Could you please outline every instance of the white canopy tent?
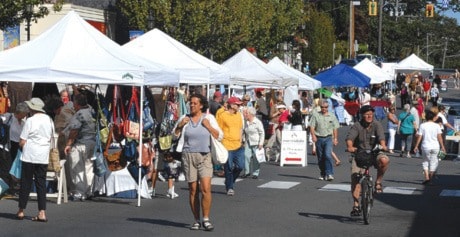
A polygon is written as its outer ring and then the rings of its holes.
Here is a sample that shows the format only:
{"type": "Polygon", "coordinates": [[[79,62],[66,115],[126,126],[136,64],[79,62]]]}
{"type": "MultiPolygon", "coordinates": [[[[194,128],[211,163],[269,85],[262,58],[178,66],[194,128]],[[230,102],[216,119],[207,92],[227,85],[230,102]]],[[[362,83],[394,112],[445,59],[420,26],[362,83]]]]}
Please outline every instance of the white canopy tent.
{"type": "Polygon", "coordinates": [[[383,63],[382,61],[381,65],[381,69],[392,77],[392,80],[394,80],[396,74],[395,73],[395,68],[397,64],[397,63],[392,62],[388,63],[383,63]]]}
{"type": "MultiPolygon", "coordinates": [[[[162,86],[177,86],[179,82],[179,73],[175,70],[139,57],[131,53],[104,35],[80,17],[72,10],[51,28],[32,41],[20,46],[4,51],[0,53],[0,81],[34,82],[53,83],[92,84],[111,84],[141,86],[145,85],[162,86]]],[[[140,207],[141,186],[138,184],[138,204],[140,207]]],[[[144,98],[144,90],[141,89],[140,100],[144,98]]],[[[140,146],[142,146],[142,133],[140,133],[140,146]]],[[[139,167],[139,178],[138,183],[140,183],[141,171],[139,167]]],[[[143,103],[140,103],[140,111],[143,111],[143,103]]],[[[144,114],[140,113],[140,122],[144,114]]],[[[142,158],[140,154],[139,159],[139,164],[142,158]]]]}
{"type": "Polygon", "coordinates": [[[427,63],[414,54],[411,54],[411,55],[407,57],[401,61],[395,66],[395,70],[399,70],[416,71],[433,71],[434,67],[434,66],[427,63]]]}
{"type": "Polygon", "coordinates": [[[277,57],[272,58],[268,64],[268,65],[275,70],[291,75],[293,78],[297,78],[299,80],[298,89],[303,90],[314,90],[320,88],[321,88],[321,84],[318,80],[314,79],[303,73],[289,66],[283,62],[277,57]]]}
{"type": "Polygon", "coordinates": [[[371,79],[369,84],[379,84],[384,82],[393,80],[393,78],[379,67],[370,61],[370,60],[366,58],[352,68],[356,69],[367,76],[371,79]]]}
{"type": "Polygon", "coordinates": [[[137,55],[154,62],[160,62],[173,68],[180,71],[181,77],[180,82],[190,84],[202,84],[206,83],[211,84],[229,84],[230,73],[228,69],[218,64],[194,51],[165,33],[158,29],[154,29],[123,45],[122,47],[137,55]]]}
{"type": "Polygon", "coordinates": [[[230,58],[225,61],[222,65],[228,68],[231,72],[231,76],[230,83],[236,85],[249,85],[268,88],[279,88],[293,85],[297,85],[299,83],[298,79],[292,76],[282,72],[276,70],[269,66],[264,62],[253,55],[245,49],[242,50],[230,58]]]}
{"type": "Polygon", "coordinates": [[[129,52],[104,35],[80,17],[72,10],[52,27],[32,41],[20,46],[0,52],[0,81],[34,82],[57,83],[96,84],[151,85],[163,86],[168,85],[178,85],[179,75],[177,71],[162,65],[148,61],[129,52]]]}

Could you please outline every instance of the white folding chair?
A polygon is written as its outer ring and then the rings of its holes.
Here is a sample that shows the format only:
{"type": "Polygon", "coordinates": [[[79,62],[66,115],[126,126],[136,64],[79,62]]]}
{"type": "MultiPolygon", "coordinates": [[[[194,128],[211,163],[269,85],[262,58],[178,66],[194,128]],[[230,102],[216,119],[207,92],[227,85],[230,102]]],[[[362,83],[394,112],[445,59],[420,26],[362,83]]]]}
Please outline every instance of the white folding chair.
{"type": "MultiPolygon", "coordinates": [[[[66,180],[65,171],[65,164],[66,160],[60,160],[60,164],[61,168],[59,172],[48,171],[46,175],[46,180],[49,181],[57,181],[57,193],[47,193],[46,196],[49,197],[56,197],[57,199],[57,204],[60,205],[62,197],[64,199],[64,203],[68,203],[68,197],[66,180]]],[[[36,193],[31,193],[30,196],[32,197],[36,197],[36,193]]]]}

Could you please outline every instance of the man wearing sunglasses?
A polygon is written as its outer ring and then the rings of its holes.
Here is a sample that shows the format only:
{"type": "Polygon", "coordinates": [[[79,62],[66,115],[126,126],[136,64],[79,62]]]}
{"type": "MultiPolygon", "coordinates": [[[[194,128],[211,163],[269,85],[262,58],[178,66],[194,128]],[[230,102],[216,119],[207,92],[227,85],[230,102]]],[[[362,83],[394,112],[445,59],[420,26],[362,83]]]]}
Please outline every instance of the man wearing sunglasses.
{"type": "Polygon", "coordinates": [[[318,160],[318,164],[320,171],[320,175],[319,179],[322,180],[332,181],[334,178],[333,162],[332,153],[332,147],[338,145],[338,133],[339,123],[335,115],[328,112],[329,104],[327,100],[320,100],[318,103],[321,109],[319,113],[313,113],[310,123],[310,128],[312,139],[316,146],[316,152],[318,160]]]}

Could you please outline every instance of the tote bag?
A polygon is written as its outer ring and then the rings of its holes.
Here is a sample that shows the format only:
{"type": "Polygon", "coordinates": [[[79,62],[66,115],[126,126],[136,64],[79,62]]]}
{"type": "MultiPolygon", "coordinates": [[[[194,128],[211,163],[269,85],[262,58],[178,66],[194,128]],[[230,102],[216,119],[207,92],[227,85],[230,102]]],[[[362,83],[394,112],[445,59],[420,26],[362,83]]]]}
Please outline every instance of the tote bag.
{"type": "Polygon", "coordinates": [[[21,162],[22,151],[20,150],[18,150],[17,154],[9,172],[11,175],[17,179],[21,179],[21,178],[22,160],[21,162]]]}
{"type": "Polygon", "coordinates": [[[212,136],[211,137],[211,153],[213,161],[213,163],[217,165],[221,165],[226,163],[228,159],[228,152],[227,150],[221,142],[216,139],[212,136]]]}

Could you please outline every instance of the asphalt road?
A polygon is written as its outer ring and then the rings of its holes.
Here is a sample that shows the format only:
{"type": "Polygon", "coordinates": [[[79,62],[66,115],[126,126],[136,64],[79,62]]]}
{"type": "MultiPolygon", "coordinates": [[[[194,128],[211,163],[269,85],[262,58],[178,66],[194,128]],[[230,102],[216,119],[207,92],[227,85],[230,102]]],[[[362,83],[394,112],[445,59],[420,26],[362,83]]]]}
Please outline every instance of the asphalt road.
{"type": "MultiPolygon", "coordinates": [[[[352,198],[347,189],[350,183],[350,167],[345,149],[344,138],[349,127],[343,127],[339,129],[340,143],[335,150],[342,161],[342,165],[335,168],[335,180],[331,182],[318,180],[319,172],[315,157],[308,155],[308,163],[307,167],[293,166],[280,167],[274,164],[262,164],[259,180],[244,179],[236,183],[235,196],[227,196],[219,178],[214,178],[211,220],[215,227],[214,232],[192,231],[188,229],[193,220],[187,199],[188,190],[185,182],[176,182],[176,190],[181,197],[173,200],[166,198],[167,183],[159,182],[157,186],[158,197],[150,200],[142,200],[141,206],[137,207],[137,199],[117,199],[100,197],[84,202],[71,202],[55,205],[55,199],[49,198],[47,213],[49,220],[46,224],[33,222],[29,219],[37,213],[37,201],[30,201],[26,213],[27,218],[21,221],[14,218],[17,208],[17,200],[0,200],[0,224],[1,236],[182,236],[371,236],[375,237],[384,236],[431,236],[456,237],[460,236],[460,228],[458,216],[460,209],[460,164],[450,160],[444,160],[440,162],[437,179],[433,185],[425,186],[421,184],[423,178],[420,158],[402,158],[392,155],[390,167],[384,178],[384,193],[378,195],[372,210],[370,225],[364,225],[361,218],[351,218],[349,214],[352,206],[352,198]]],[[[446,98],[458,99],[458,91],[450,90],[441,94],[446,98]]]]}

